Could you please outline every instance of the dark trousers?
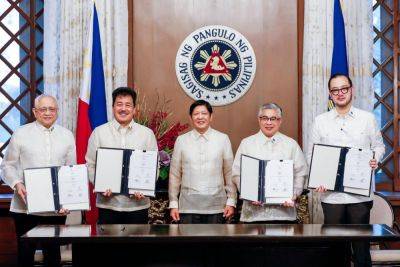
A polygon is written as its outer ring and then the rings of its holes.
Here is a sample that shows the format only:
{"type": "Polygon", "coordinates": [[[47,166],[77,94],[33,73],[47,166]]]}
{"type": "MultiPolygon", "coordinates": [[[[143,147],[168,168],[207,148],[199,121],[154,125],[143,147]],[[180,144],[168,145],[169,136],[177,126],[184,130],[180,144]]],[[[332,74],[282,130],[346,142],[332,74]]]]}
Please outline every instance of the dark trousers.
{"type": "MultiPolygon", "coordinates": [[[[41,216],[29,215],[21,213],[15,213],[11,212],[15,225],[17,238],[18,250],[18,266],[34,266],[34,255],[37,247],[33,244],[22,243],[20,237],[33,228],[38,225],[42,225],[46,224],[53,225],[60,225],[65,224],[66,216],[41,216]]],[[[59,246],[49,245],[43,245],[42,248],[44,260],[44,266],[60,266],[61,263],[60,248],[59,246]]]]}
{"type": "MultiPolygon", "coordinates": [[[[369,224],[370,212],[373,204],[372,200],[367,202],[358,203],[352,204],[334,204],[322,203],[322,205],[324,216],[324,224],[369,224]]],[[[353,258],[354,266],[357,267],[371,266],[370,245],[368,242],[353,242],[352,245],[353,258]]]]}
{"type": "Polygon", "coordinates": [[[99,211],[98,224],[147,224],[148,222],[148,209],[144,209],[136,211],[128,212],[109,210],[111,209],[98,208],[99,211]]]}
{"type": "Polygon", "coordinates": [[[197,214],[181,213],[180,216],[180,223],[185,224],[222,224],[225,222],[225,218],[223,217],[223,213],[213,214],[197,214]]]}

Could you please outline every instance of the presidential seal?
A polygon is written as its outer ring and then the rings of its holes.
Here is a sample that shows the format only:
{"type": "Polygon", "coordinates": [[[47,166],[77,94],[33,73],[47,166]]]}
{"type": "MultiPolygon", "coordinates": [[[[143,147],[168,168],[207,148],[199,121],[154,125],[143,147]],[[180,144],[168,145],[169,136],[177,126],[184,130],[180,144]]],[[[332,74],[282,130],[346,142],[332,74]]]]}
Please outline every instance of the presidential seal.
{"type": "Polygon", "coordinates": [[[254,51],[248,40],[244,36],[234,29],[225,26],[217,25],[212,25],[200,28],[188,35],[181,45],[177,53],[175,67],[178,80],[185,93],[195,100],[202,99],[207,101],[216,106],[226,105],[234,102],[244,95],[250,88],[256,72],[256,60],[254,51]]]}

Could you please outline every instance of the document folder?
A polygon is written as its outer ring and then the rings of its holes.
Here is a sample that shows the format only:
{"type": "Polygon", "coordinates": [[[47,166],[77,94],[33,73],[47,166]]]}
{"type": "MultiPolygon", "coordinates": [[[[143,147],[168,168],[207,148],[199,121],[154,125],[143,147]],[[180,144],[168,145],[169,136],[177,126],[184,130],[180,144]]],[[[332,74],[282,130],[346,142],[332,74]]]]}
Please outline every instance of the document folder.
{"type": "Polygon", "coordinates": [[[269,204],[281,204],[292,199],[293,195],[293,160],[263,160],[246,155],[241,155],[240,184],[240,197],[245,200],[256,201],[269,204]]]}
{"type": "Polygon", "coordinates": [[[158,159],[158,151],[152,151],[128,149],[110,148],[106,148],[102,147],[97,150],[96,159],[95,182],[95,192],[105,192],[108,188],[114,193],[127,195],[132,194],[135,192],[140,192],[147,196],[155,196],[155,184],[157,179],[158,159]]]}
{"type": "Polygon", "coordinates": [[[308,188],[314,189],[320,186],[324,186],[329,191],[343,192],[348,193],[365,196],[369,196],[371,192],[372,174],[372,170],[369,165],[369,161],[374,158],[374,152],[369,149],[364,149],[318,144],[314,144],[310,166],[308,185],[308,188]]]}
{"type": "Polygon", "coordinates": [[[24,182],[27,192],[27,205],[28,213],[53,212],[61,209],[62,208],[70,210],[89,210],[90,208],[89,200],[88,179],[87,169],[85,165],[71,165],[69,166],[59,166],[40,168],[29,168],[24,170],[24,182]]]}

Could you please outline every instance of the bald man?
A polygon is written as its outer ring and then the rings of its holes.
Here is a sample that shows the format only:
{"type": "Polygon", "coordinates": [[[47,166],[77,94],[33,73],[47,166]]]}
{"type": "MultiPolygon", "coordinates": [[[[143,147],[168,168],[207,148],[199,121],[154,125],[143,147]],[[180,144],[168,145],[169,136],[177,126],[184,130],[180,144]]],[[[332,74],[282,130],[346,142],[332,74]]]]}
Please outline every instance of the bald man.
{"type": "MultiPolygon", "coordinates": [[[[31,245],[27,245],[20,242],[20,237],[35,226],[42,224],[64,224],[68,211],[62,210],[56,213],[27,214],[26,199],[27,192],[24,185],[23,176],[23,170],[29,168],[34,168],[54,166],[69,165],[76,163],[74,138],[72,132],[62,127],[55,124],[58,114],[58,108],[56,98],[46,95],[42,95],[35,99],[33,111],[36,121],[22,126],[13,133],[4,158],[0,167],[2,177],[5,183],[14,190],[14,195],[11,203],[10,210],[15,223],[18,245],[18,266],[33,266],[34,260],[35,247],[31,245]]],[[[60,251],[59,247],[53,246],[43,247],[44,261],[45,266],[60,266],[60,251]]]]}

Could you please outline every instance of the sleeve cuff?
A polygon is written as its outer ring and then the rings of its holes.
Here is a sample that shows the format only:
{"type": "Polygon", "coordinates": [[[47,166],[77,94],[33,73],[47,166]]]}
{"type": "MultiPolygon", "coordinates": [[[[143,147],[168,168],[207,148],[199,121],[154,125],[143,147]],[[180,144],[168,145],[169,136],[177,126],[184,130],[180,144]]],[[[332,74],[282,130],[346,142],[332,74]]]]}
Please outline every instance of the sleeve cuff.
{"type": "Polygon", "coordinates": [[[228,198],[226,204],[227,206],[231,206],[236,207],[236,200],[231,198],[228,198]]]}
{"type": "Polygon", "coordinates": [[[170,209],[174,208],[178,209],[178,201],[170,201],[169,206],[170,209]]]}
{"type": "Polygon", "coordinates": [[[23,182],[22,180],[18,180],[14,181],[11,185],[11,187],[13,190],[17,189],[15,188],[16,184],[20,183],[24,183],[23,182]]]}
{"type": "Polygon", "coordinates": [[[294,193],[297,197],[300,196],[303,191],[303,188],[295,188],[294,191],[294,193]]]}

